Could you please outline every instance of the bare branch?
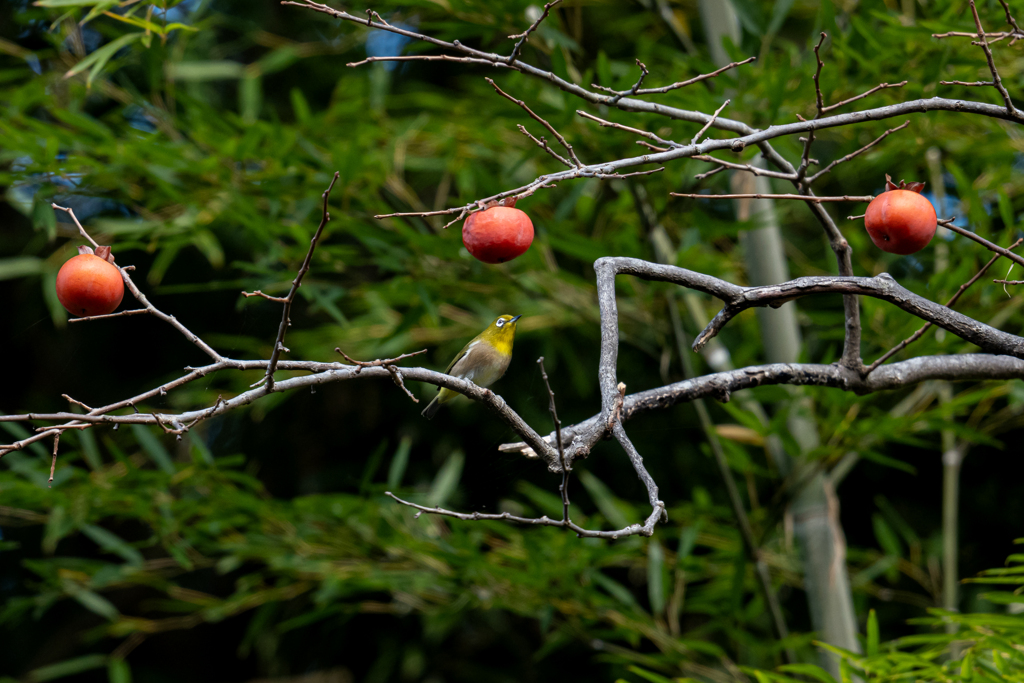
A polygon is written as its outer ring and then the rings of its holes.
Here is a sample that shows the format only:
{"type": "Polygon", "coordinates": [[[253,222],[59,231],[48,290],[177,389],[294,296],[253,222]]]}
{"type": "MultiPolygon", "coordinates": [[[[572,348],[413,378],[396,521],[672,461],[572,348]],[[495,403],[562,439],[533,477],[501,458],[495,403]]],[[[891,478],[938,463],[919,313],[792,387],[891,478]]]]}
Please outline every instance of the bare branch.
{"type": "Polygon", "coordinates": [[[49,479],[48,480],[48,487],[52,488],[52,484],[54,477],[56,463],[61,432],[58,431],[53,438],[53,445],[51,466],[49,479]]]}
{"type": "Polygon", "coordinates": [[[526,136],[545,151],[567,167],[572,168],[573,164],[569,161],[555,152],[548,144],[546,140],[542,137],[539,139],[535,137],[521,124],[517,124],[517,128],[526,136]]]}
{"type": "Polygon", "coordinates": [[[848,161],[865,152],[878,144],[891,134],[909,126],[910,121],[908,119],[904,124],[888,130],[873,141],[853,152],[843,157],[832,162],[815,174],[806,179],[808,185],[812,184],[820,177],[828,173],[835,167],[842,163],[848,161]]]}
{"type": "Polygon", "coordinates": [[[572,147],[565,139],[551,124],[531,110],[525,102],[517,99],[505,92],[489,77],[484,78],[495,90],[500,95],[508,99],[522,108],[534,119],[546,127],[549,131],[566,149],[574,165],[578,168],[582,168],[583,165],[577,157],[572,147]]]}
{"type": "MultiPolygon", "coordinates": [[[[616,129],[621,130],[645,137],[663,145],[673,148],[679,148],[683,146],[673,141],[663,139],[655,134],[650,132],[602,119],[582,110],[577,110],[576,113],[583,117],[596,122],[602,127],[610,127],[616,129]]],[[[657,151],[668,151],[665,149],[657,148],[647,145],[657,151]]]]}
{"type": "Polygon", "coordinates": [[[311,259],[323,230],[330,218],[328,210],[328,204],[330,193],[339,177],[339,172],[335,172],[329,185],[322,195],[323,208],[321,221],[310,242],[310,246],[302,265],[292,283],[291,288],[283,303],[282,317],[266,373],[266,388],[268,393],[273,392],[274,388],[274,372],[276,371],[281,352],[284,350],[283,341],[288,328],[291,324],[290,315],[292,304],[304,277],[310,268],[311,259]]]}
{"type": "Polygon", "coordinates": [[[973,87],[989,86],[993,86],[996,84],[992,81],[983,81],[967,82],[955,80],[953,81],[940,81],[940,84],[945,85],[957,85],[973,87]]]}
{"type": "Polygon", "coordinates": [[[614,540],[634,535],[651,536],[655,525],[664,512],[664,504],[654,510],[643,525],[635,524],[616,531],[605,531],[587,530],[571,522],[551,519],[545,516],[538,518],[526,518],[513,515],[509,513],[492,514],[475,512],[471,513],[462,513],[446,510],[439,507],[429,508],[399,498],[389,491],[384,493],[400,504],[419,510],[417,516],[421,513],[436,514],[468,521],[490,520],[499,521],[510,521],[523,524],[561,527],[570,529],[582,538],[602,538],[614,540]]]}
{"type": "Polygon", "coordinates": [[[731,69],[756,61],[757,57],[753,56],[744,60],[731,63],[712,72],[695,77],[687,80],[656,88],[641,89],[636,91],[634,95],[660,94],[691,85],[716,76],[731,69]]]}
{"type": "Polygon", "coordinates": [[[92,408],[84,403],[73,398],[66,394],[62,394],[62,397],[68,401],[68,402],[81,407],[87,411],[92,411],[92,408]]]}
{"type": "Polygon", "coordinates": [[[287,297],[277,297],[265,294],[260,290],[256,290],[252,293],[243,291],[241,293],[244,298],[259,297],[273,302],[284,303],[288,301],[287,297]]]}
{"type": "Polygon", "coordinates": [[[1007,23],[1010,25],[1014,33],[1019,35],[1016,37],[1024,37],[1024,32],[1017,23],[1014,17],[1012,15],[1007,0],[999,0],[1004,10],[1007,23]]]}
{"type": "Polygon", "coordinates": [[[687,198],[710,199],[743,199],[747,198],[764,199],[796,200],[814,203],[829,202],[870,202],[875,196],[828,196],[830,197],[796,194],[761,194],[753,193],[731,194],[718,194],[714,195],[706,194],[680,193],[671,192],[671,196],[687,198]]]}
{"type": "Polygon", "coordinates": [[[824,65],[819,53],[821,47],[827,36],[826,32],[821,32],[819,40],[813,49],[817,63],[817,67],[812,79],[815,87],[816,105],[817,114],[816,118],[821,116],[824,112],[824,105],[822,93],[820,87],[820,75],[824,65]]]}
{"type": "Polygon", "coordinates": [[[901,88],[909,82],[905,80],[901,82],[892,84],[886,83],[880,84],[861,94],[822,108],[820,113],[827,113],[841,107],[869,96],[882,89],[895,88],[901,88]]]}
{"type": "Polygon", "coordinates": [[[806,277],[775,285],[744,288],[740,294],[727,301],[723,308],[696,339],[693,348],[698,351],[723,328],[726,323],[742,311],[755,306],[779,306],[786,302],[814,293],[837,293],[865,295],[887,301],[912,314],[947,330],[987,351],[1024,358],[1024,338],[995,329],[910,292],[901,286],[887,273],[872,278],[840,276],[806,277]]]}
{"type": "Polygon", "coordinates": [[[549,396],[549,409],[555,429],[557,450],[562,471],[562,481],[560,487],[560,492],[563,504],[563,522],[568,523],[570,519],[569,511],[570,503],[568,493],[568,485],[569,469],[565,460],[564,448],[561,437],[561,422],[558,416],[554,397],[543,362],[544,358],[540,357],[537,362],[549,396]]]}
{"type": "Polygon", "coordinates": [[[491,66],[498,68],[504,67],[511,68],[506,65],[494,62],[490,60],[468,57],[459,57],[448,55],[393,55],[389,56],[372,56],[359,61],[347,63],[346,66],[351,67],[358,67],[369,63],[382,62],[421,61],[438,61],[453,62],[469,64],[481,64],[491,66]]]}
{"type": "MultiPolygon", "coordinates": [[[[934,323],[928,322],[909,337],[895,346],[865,369],[864,375],[867,375],[874,371],[877,367],[912,343],[920,338],[932,327],[934,323]]],[[[956,293],[946,302],[945,307],[952,307],[963,293],[979,279],[983,276],[988,269],[997,261],[1000,255],[997,254],[990,259],[969,281],[961,285],[956,293]]],[[[1020,238],[1009,249],[1015,248],[1024,242],[1024,238],[1020,238]]]]}
{"type": "MultiPolygon", "coordinates": [[[[900,389],[930,380],[972,381],[1024,379],[1024,360],[1003,355],[981,354],[957,354],[918,357],[881,366],[864,379],[857,373],[835,364],[769,364],[709,374],[629,395],[624,400],[621,413],[622,423],[651,411],[661,410],[700,398],[719,399],[739,391],[761,386],[780,385],[830,387],[863,395],[874,392],[900,389]]],[[[606,418],[601,412],[585,420],[562,428],[562,440],[582,444],[589,443],[594,433],[603,435],[606,418]]],[[[533,448],[525,441],[500,445],[499,451],[509,453],[525,453],[533,448]]],[[[571,444],[565,457],[571,458],[577,451],[571,444]]],[[[546,446],[554,442],[554,434],[543,438],[546,446]]]]}
{"type": "Polygon", "coordinates": [[[51,209],[64,211],[69,214],[77,227],[81,235],[95,248],[99,248],[100,245],[87,233],[75,215],[72,209],[59,206],[55,203],[51,203],[51,209]]]}
{"type": "Polygon", "coordinates": [[[99,320],[120,317],[125,317],[143,314],[152,314],[149,309],[144,308],[142,309],[131,309],[109,314],[90,316],[69,318],[67,322],[71,323],[99,320]]]}
{"type": "Polygon", "coordinates": [[[984,246],[988,249],[1009,259],[1020,265],[1024,266],[1024,258],[1000,246],[995,244],[971,231],[956,225],[953,218],[937,220],[938,224],[943,226],[950,230],[970,239],[984,246]]]}
{"type": "Polygon", "coordinates": [[[723,160],[707,155],[693,155],[692,159],[719,164],[721,168],[714,171],[695,176],[696,179],[700,180],[724,168],[746,171],[758,176],[763,176],[788,180],[795,180],[796,176],[792,173],[786,173],[768,170],[749,164],[741,164],[723,160]]]}
{"type": "Polygon", "coordinates": [[[514,64],[521,52],[522,48],[532,32],[536,30],[543,21],[548,15],[552,7],[557,5],[563,0],[553,0],[545,4],[542,13],[532,25],[526,29],[523,33],[509,36],[510,39],[519,39],[515,45],[511,54],[508,58],[506,63],[510,65],[514,64]]]}
{"type": "Polygon", "coordinates": [[[691,140],[690,145],[697,145],[704,133],[712,126],[719,115],[726,106],[730,104],[731,100],[727,99],[714,113],[711,117],[691,140]]]}
{"type": "Polygon", "coordinates": [[[993,78],[994,85],[1005,103],[1007,114],[1019,120],[1024,116],[1014,105],[1010,96],[1003,84],[998,71],[995,65],[993,55],[990,47],[976,7],[975,0],[969,0],[969,3],[975,23],[978,37],[978,42],[984,51],[989,68],[993,78]]]}
{"type": "Polygon", "coordinates": [[[622,91],[616,91],[610,88],[596,84],[592,84],[593,88],[615,95],[608,104],[617,104],[623,97],[636,95],[649,72],[646,66],[636,58],[636,64],[641,70],[641,74],[636,82],[630,89],[622,91]]]}
{"type": "Polygon", "coordinates": [[[663,152],[668,151],[668,149],[659,147],[651,144],[644,141],[636,141],[636,144],[643,146],[656,152],[663,152]]]}

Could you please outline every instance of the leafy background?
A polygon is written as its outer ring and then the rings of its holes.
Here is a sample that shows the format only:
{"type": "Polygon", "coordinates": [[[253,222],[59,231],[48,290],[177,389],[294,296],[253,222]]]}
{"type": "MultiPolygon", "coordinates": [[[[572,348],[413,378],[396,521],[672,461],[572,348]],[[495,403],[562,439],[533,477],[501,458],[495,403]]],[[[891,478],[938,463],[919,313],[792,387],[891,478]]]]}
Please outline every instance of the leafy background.
{"type": "MultiPolygon", "coordinates": [[[[534,360],[543,354],[566,422],[595,413],[598,320],[591,262],[604,254],[656,258],[641,203],[651,204],[680,265],[744,284],[741,230],[730,202],[668,198],[668,191],[726,192],[727,174],[695,182],[708,165],[686,160],[649,179],[568,182],[521,202],[538,229],[534,246],[515,262],[494,268],[474,261],[440,220],[373,220],[374,213],[454,206],[519,185],[556,166],[514,128],[538,127],[482,80],[488,75],[559,127],[586,162],[637,154],[633,138],[576,117],[580,102],[523,75],[458,64],[344,65],[367,55],[424,49],[293,7],[221,0],[126,6],[50,0],[0,4],[0,295],[6,371],[1,409],[7,412],[65,410],[62,393],[99,406],[173,378],[202,355],[155,320],[139,317],[69,326],[52,290],[57,269],[75,252],[76,232],[48,208],[51,201],[73,206],[102,244],[109,243],[156,305],[179,318],[221,351],[242,358],[268,357],[280,312],[276,304],[239,296],[240,289],[284,292],[317,224],[319,195],[339,170],[329,226],[301,292],[288,341],[292,358],[335,359],[334,346],[366,359],[429,348],[424,364],[439,368],[490,319],[501,313],[523,314],[512,368],[495,389],[541,432],[549,428],[546,397],[534,360]]],[[[690,405],[638,418],[628,428],[669,504],[669,522],[650,539],[579,540],[557,531],[411,517],[382,491],[465,510],[558,514],[557,481],[536,464],[495,450],[515,435],[465,402],[429,421],[388,382],[358,381],[272,397],[198,427],[180,442],[143,428],[66,433],[53,488],[47,488],[48,446],[6,455],[0,477],[1,673],[19,680],[244,680],[317,674],[324,680],[417,681],[697,678],[822,676],[819,669],[785,669],[712,460],[690,405]]],[[[946,631],[922,620],[941,600],[941,428],[972,445],[962,472],[960,573],[972,577],[1010,556],[1024,506],[1019,458],[1024,382],[954,384],[952,401],[940,402],[935,387],[861,397],[812,388],[822,448],[804,455],[829,467],[850,452],[861,458],[838,488],[856,606],[869,659],[849,662],[882,678],[911,668],[924,677],[1019,676],[1024,627],[1012,608],[1021,599],[981,582],[963,586],[961,646],[948,658],[946,631]]],[[[813,113],[812,45],[821,29],[829,33],[821,86],[829,102],[905,77],[907,86],[873,95],[863,107],[939,94],[994,101],[994,92],[937,86],[939,79],[977,80],[988,75],[977,47],[930,38],[933,32],[970,29],[964,2],[768,2],[735,1],[744,31],[734,56],[760,59],[710,82],[661,96],[661,102],[711,112],[729,95],[728,115],[759,127],[813,113]]],[[[885,174],[943,185],[945,210],[1000,245],[1016,239],[1022,200],[1021,136],[1009,123],[932,113],[822,180],[820,193],[862,194],[880,191],[885,174]]],[[[696,1],[667,3],[689,44],[682,44],[653,3],[593,1],[565,2],[529,41],[525,58],[574,82],[629,87],[642,60],[656,86],[712,70],[696,1]]],[[[786,537],[781,479],[763,454],[766,435],[785,432],[785,391],[763,387],[754,396],[776,407],[766,428],[730,404],[710,407],[768,558],[801,661],[818,662],[796,552],[786,537]]],[[[634,392],[683,376],[667,311],[669,286],[621,278],[619,300],[623,338],[618,374],[634,392]]],[[[852,247],[856,274],[891,273],[911,290],[942,302],[990,256],[959,237],[907,258],[881,254],[849,215],[862,207],[830,206],[852,247]]],[[[376,3],[381,15],[439,37],[504,52],[527,23],[527,1],[376,3]]],[[[618,447],[603,443],[575,470],[572,514],[581,523],[609,528],[641,519],[645,495],[618,447]]],[[[792,276],[835,272],[821,229],[804,206],[782,205],[780,212],[792,276]]],[[[805,360],[830,363],[842,349],[842,308],[838,296],[800,301],[805,360]]],[[[959,310],[1010,332],[1021,330],[1020,298],[982,280],[960,301],[959,310]]],[[[917,328],[917,320],[879,301],[864,300],[865,358],[871,360],[917,328]]],[[[243,391],[258,373],[221,373],[145,406],[175,411],[243,391]]],[[[848,153],[902,120],[823,132],[814,150],[822,164],[848,153]]],[[[736,366],[762,361],[756,317],[748,312],[721,334],[736,366]]],[[[588,108],[600,115],[682,140],[696,133],[695,124],[588,108]]],[[[1024,72],[1020,46],[1001,45],[996,57],[1008,88],[1019,94],[1024,72]]],[[[971,350],[956,338],[928,333],[912,350],[921,354],[971,350]]],[[[701,297],[681,317],[691,336],[717,303],[701,297]]],[[[1002,21],[998,3],[980,3],[989,26],[1002,21]]],[[[795,160],[802,144],[783,138],[776,147],[795,160]]],[[[1015,566],[984,578],[1013,582],[1015,566]]],[[[25,434],[1,422],[7,440],[25,434]]]]}

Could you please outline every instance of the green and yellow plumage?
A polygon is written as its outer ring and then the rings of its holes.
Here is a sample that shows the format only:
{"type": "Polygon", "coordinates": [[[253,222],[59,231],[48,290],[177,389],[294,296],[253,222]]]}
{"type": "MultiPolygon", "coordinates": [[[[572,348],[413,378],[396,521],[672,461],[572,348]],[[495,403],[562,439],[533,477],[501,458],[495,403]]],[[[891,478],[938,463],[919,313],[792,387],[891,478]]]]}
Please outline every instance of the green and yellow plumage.
{"type": "MultiPolygon", "coordinates": [[[[486,387],[496,381],[504,374],[510,363],[516,328],[516,321],[522,316],[501,315],[480,334],[468,343],[452,361],[444,373],[469,380],[481,387],[486,387]]],[[[424,417],[431,419],[443,404],[457,397],[460,393],[444,388],[439,388],[439,393],[422,412],[424,417]]]]}

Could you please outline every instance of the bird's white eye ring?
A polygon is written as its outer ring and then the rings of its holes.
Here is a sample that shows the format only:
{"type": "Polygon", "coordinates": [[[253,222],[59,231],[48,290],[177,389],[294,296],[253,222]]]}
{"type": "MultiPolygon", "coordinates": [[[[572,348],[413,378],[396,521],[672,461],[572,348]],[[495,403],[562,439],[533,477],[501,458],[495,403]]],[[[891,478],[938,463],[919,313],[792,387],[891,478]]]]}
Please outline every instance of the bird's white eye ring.
{"type": "Polygon", "coordinates": [[[498,319],[495,324],[496,324],[497,327],[503,327],[505,320],[503,319],[498,319]]]}

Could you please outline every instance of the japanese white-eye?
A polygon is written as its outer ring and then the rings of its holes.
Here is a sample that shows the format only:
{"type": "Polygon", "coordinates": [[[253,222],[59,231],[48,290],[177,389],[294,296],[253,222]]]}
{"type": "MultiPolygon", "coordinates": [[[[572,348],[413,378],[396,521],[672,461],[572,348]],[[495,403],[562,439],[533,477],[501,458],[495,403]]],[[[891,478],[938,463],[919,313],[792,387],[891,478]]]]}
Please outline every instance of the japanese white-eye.
{"type": "MultiPolygon", "coordinates": [[[[445,373],[458,378],[469,380],[481,387],[487,387],[502,377],[510,363],[516,328],[516,321],[522,316],[501,315],[481,333],[467,344],[448,366],[445,373]]],[[[429,420],[434,417],[441,405],[457,397],[459,393],[439,386],[439,393],[421,413],[429,420]]]]}

